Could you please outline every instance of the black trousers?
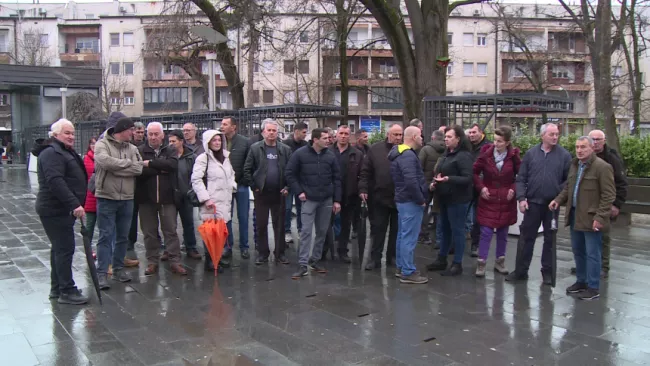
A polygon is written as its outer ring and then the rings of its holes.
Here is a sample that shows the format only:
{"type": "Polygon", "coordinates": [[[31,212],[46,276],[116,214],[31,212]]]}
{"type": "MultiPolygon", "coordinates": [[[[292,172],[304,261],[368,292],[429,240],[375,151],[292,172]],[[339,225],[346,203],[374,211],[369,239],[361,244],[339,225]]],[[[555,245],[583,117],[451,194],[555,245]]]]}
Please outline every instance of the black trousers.
{"type": "Polygon", "coordinates": [[[534,247],[540,225],[543,225],[544,233],[542,256],[541,261],[543,273],[551,273],[552,269],[552,235],[551,224],[553,216],[553,212],[549,210],[547,204],[541,204],[529,203],[529,209],[525,212],[523,221],[520,227],[520,237],[517,248],[516,271],[517,275],[524,275],[528,274],[529,267],[533,257],[534,247]]]}
{"type": "Polygon", "coordinates": [[[131,251],[134,250],[135,243],[137,242],[138,228],[138,222],[139,206],[136,200],[134,200],[133,208],[133,213],[131,225],[128,238],[129,238],[129,242],[127,250],[131,251]]]}
{"type": "Polygon", "coordinates": [[[256,215],[256,226],[258,242],[258,253],[263,257],[268,257],[270,253],[268,238],[268,229],[269,211],[271,215],[275,242],[275,248],[274,253],[276,258],[285,252],[286,245],[284,233],[285,209],[286,198],[277,190],[272,191],[265,189],[261,192],[254,192],[254,211],[256,215]]]}
{"type": "MultiPolygon", "coordinates": [[[[349,196],[342,206],[340,214],[341,220],[341,229],[338,241],[337,251],[339,255],[348,254],[348,242],[349,244],[351,230],[353,223],[359,220],[359,215],[360,199],[356,196],[349,196]]],[[[363,259],[364,249],[365,251],[365,245],[359,247],[359,258],[363,259]]]]}
{"type": "Polygon", "coordinates": [[[375,263],[379,263],[381,260],[386,238],[386,234],[390,224],[387,253],[387,264],[396,256],[396,243],[398,227],[398,213],[397,209],[386,206],[378,202],[369,201],[369,212],[371,228],[372,247],[371,258],[375,263]]]}
{"type": "Polygon", "coordinates": [[[75,247],[75,240],[74,229],[75,217],[68,215],[64,216],[39,216],[46,234],[51,243],[51,253],[50,257],[51,267],[51,290],[55,291],[57,290],[63,293],[68,293],[76,289],[71,269],[75,247]]]}
{"type": "Polygon", "coordinates": [[[480,226],[478,222],[478,197],[476,197],[472,203],[473,209],[473,223],[470,234],[471,240],[471,248],[478,248],[480,240],[481,232],[480,226]]]}

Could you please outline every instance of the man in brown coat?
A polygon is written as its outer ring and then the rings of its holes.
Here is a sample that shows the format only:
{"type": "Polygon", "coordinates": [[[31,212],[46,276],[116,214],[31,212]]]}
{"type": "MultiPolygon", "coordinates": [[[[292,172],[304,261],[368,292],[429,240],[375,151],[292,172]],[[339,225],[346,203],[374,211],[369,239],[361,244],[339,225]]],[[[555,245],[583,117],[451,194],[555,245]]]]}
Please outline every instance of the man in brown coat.
{"type": "Polygon", "coordinates": [[[603,232],[609,229],[612,205],[616,196],[613,169],[608,163],[597,157],[594,151],[594,143],[591,137],[583,136],[576,140],[576,154],[577,158],[573,160],[569,171],[567,183],[562,191],[549,205],[549,210],[556,210],[561,205],[566,203],[565,224],[571,227],[571,239],[575,262],[577,279],[576,283],[567,288],[567,293],[580,293],[579,298],[585,300],[591,300],[599,297],[599,289],[603,232]]]}

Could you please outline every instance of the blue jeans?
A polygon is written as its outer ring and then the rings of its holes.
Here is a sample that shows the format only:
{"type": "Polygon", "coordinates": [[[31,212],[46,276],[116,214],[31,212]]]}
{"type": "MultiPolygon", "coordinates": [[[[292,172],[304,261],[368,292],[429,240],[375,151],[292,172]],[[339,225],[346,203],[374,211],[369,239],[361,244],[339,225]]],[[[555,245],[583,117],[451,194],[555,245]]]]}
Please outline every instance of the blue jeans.
{"type": "MultiPolygon", "coordinates": [[[[237,213],[239,224],[239,234],[240,250],[247,249],[249,248],[248,239],[249,232],[248,227],[250,203],[249,198],[249,187],[247,186],[238,185],[237,192],[233,194],[233,199],[231,207],[231,218],[234,214],[235,200],[237,205],[237,213]]],[[[229,234],[228,235],[228,242],[231,249],[234,245],[234,237],[232,227],[232,219],[227,225],[229,234]]]]}
{"type": "Polygon", "coordinates": [[[453,262],[461,265],[465,247],[465,222],[467,216],[469,203],[448,204],[442,203],[440,205],[440,219],[442,230],[442,238],[439,256],[447,257],[449,251],[452,244],[453,244],[455,250],[453,262]]]}
{"type": "Polygon", "coordinates": [[[97,223],[99,230],[99,236],[97,247],[98,273],[107,274],[109,264],[112,264],[114,270],[118,270],[124,268],[124,259],[129,241],[128,237],[132,219],[133,207],[133,200],[127,200],[121,201],[99,198],[97,198],[97,223]]]}
{"type": "Polygon", "coordinates": [[[414,250],[416,246],[421,227],[422,219],[424,211],[424,207],[412,202],[406,203],[396,203],[398,214],[398,233],[396,247],[396,265],[401,271],[402,275],[409,276],[416,271],[414,260],[414,250]]]}
{"type": "Polygon", "coordinates": [[[436,238],[436,245],[441,246],[443,234],[443,231],[441,221],[441,216],[438,212],[435,222],[436,238]]]}
{"type": "Polygon", "coordinates": [[[571,240],[576,268],[576,272],[577,282],[587,284],[588,288],[598,290],[600,281],[602,244],[603,232],[581,231],[574,231],[575,214],[571,209],[571,240]]]}
{"type": "Polygon", "coordinates": [[[195,251],[197,246],[195,230],[194,223],[194,209],[190,202],[186,199],[183,199],[181,205],[177,208],[181,221],[183,229],[183,240],[185,247],[185,252],[195,251]]]}
{"type": "Polygon", "coordinates": [[[299,233],[302,228],[302,222],[301,215],[302,201],[298,197],[298,196],[293,194],[289,194],[286,198],[285,209],[285,223],[284,227],[285,229],[285,233],[291,233],[292,209],[292,205],[295,198],[295,203],[297,219],[297,228],[299,233]]]}
{"type": "Polygon", "coordinates": [[[467,233],[471,233],[474,222],[474,215],[475,205],[469,202],[467,210],[467,215],[465,219],[465,232],[467,233]]]}

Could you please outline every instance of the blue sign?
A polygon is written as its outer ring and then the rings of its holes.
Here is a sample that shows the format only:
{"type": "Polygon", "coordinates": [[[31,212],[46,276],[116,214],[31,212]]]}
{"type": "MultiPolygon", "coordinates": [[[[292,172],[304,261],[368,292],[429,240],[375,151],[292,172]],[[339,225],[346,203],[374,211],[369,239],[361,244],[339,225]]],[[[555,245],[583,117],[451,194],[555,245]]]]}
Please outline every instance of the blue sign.
{"type": "Polygon", "coordinates": [[[379,117],[360,117],[360,128],[365,130],[369,132],[370,133],[380,132],[381,128],[381,118],[379,117]]]}

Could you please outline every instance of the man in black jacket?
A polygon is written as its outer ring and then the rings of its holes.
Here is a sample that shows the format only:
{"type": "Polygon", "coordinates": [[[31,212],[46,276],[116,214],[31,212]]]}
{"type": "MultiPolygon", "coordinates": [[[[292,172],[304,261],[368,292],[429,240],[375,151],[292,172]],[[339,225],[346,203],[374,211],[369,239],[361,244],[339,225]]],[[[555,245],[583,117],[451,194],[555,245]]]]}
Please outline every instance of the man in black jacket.
{"type": "MultiPolygon", "coordinates": [[[[302,227],[301,214],[301,202],[296,193],[290,192],[287,196],[285,206],[285,222],[284,226],[285,238],[286,243],[293,243],[293,237],[291,231],[292,209],[293,202],[295,200],[297,228],[299,233],[302,227]]],[[[294,125],[294,130],[291,136],[283,141],[283,143],[291,148],[292,154],[300,148],[309,145],[305,140],[308,128],[307,123],[299,122],[294,125]]]]}
{"type": "Polygon", "coordinates": [[[333,153],[327,148],[329,144],[329,137],[326,130],[318,128],[312,131],[312,140],[310,145],[299,149],[291,156],[285,173],[287,181],[294,192],[300,192],[298,196],[303,204],[302,215],[303,229],[300,233],[299,262],[299,270],[291,277],[297,279],[308,274],[308,266],[320,274],[328,271],[317,262],[321,257],[326,235],[330,225],[332,212],[336,214],[341,210],[341,184],[339,166],[333,153]],[[316,226],[316,234],[311,261],[310,256],[312,240],[312,229],[316,226]]]}
{"type": "Polygon", "coordinates": [[[69,120],[62,119],[52,124],[50,134],[53,138],[34,148],[33,154],[38,157],[37,171],[39,186],[35,209],[40,218],[45,232],[52,245],[50,254],[51,270],[51,287],[49,299],[58,299],[59,304],[85,304],[88,300],[77,288],[74,281],[71,267],[75,248],[75,239],[74,226],[76,219],[85,217],[84,206],[87,189],[87,175],[82,160],[73,148],[75,136],[73,124],[69,120]]]}
{"type": "MultiPolygon", "coordinates": [[[[471,241],[471,257],[478,257],[478,249],[480,238],[480,226],[478,223],[477,213],[478,211],[476,205],[478,204],[479,192],[473,191],[473,199],[468,210],[467,223],[467,229],[470,235],[471,241]]],[[[472,146],[472,152],[474,163],[479,158],[482,147],[492,143],[486,136],[478,123],[474,123],[468,131],[468,137],[472,146]]]]}
{"type": "Polygon", "coordinates": [[[267,263],[270,252],[268,241],[268,229],[269,209],[271,213],[274,232],[275,244],[274,254],[277,263],[289,264],[284,252],[286,244],[283,237],[284,219],[284,202],[288,193],[288,189],[284,175],[285,169],[291,154],[291,149],[282,143],[277,141],[278,129],[278,123],[272,120],[263,122],[262,127],[265,139],[252,145],[244,166],[244,176],[246,181],[250,183],[255,198],[254,202],[257,221],[258,255],[256,259],[256,265],[267,263]]]}
{"type": "Polygon", "coordinates": [[[393,124],[388,130],[387,139],[372,145],[364,159],[360,175],[359,188],[360,198],[368,203],[370,216],[372,245],[371,259],[364,269],[369,270],[381,267],[381,260],[389,224],[390,228],[386,258],[386,262],[389,266],[396,253],[396,246],[398,219],[398,214],[394,199],[394,186],[390,171],[390,163],[388,159],[388,154],[394,145],[402,143],[403,130],[400,124],[393,124]]]}
{"type": "MultiPolygon", "coordinates": [[[[229,159],[235,172],[235,180],[238,186],[237,192],[233,194],[233,201],[231,207],[231,216],[232,218],[236,201],[237,206],[237,214],[239,225],[239,244],[241,259],[249,259],[248,226],[250,205],[249,188],[250,183],[244,178],[244,166],[250,147],[249,140],[237,133],[237,122],[235,118],[227,116],[223,118],[220,129],[226,137],[226,147],[230,153],[229,159]]],[[[234,247],[234,238],[231,221],[227,224],[229,233],[228,238],[230,248],[234,247]]],[[[226,250],[224,253],[225,258],[231,257],[231,250],[226,250]]]]}
{"type": "Polygon", "coordinates": [[[196,158],[191,148],[184,145],[184,137],[181,130],[174,130],[168,135],[169,146],[175,150],[178,161],[178,165],[174,180],[174,199],[183,228],[183,240],[187,257],[194,259],[201,259],[201,255],[198,251],[194,223],[194,209],[187,197],[187,193],[191,188],[191,177],[195,159],[196,158]]]}
{"type": "Polygon", "coordinates": [[[162,124],[153,121],[147,125],[147,144],[143,145],[138,148],[143,160],[143,166],[142,175],[137,178],[136,199],[139,204],[139,213],[141,229],[143,233],[147,259],[149,263],[144,275],[157,275],[160,258],[160,251],[161,243],[158,237],[158,226],[162,229],[166,249],[171,263],[170,267],[171,271],[185,276],[187,272],[180,262],[180,243],[177,233],[177,210],[174,200],[174,180],[178,166],[177,154],[173,147],[162,146],[164,135],[162,124]]]}
{"type": "MultiPolygon", "coordinates": [[[[616,187],[616,198],[611,208],[612,216],[612,220],[618,216],[627,196],[628,184],[624,166],[621,158],[618,154],[616,150],[610,148],[606,143],[606,137],[604,132],[600,130],[592,130],[589,134],[594,143],[594,151],[598,157],[604,160],[612,166],[614,174],[614,179],[616,187]]],[[[611,246],[611,240],[609,231],[604,231],[603,236],[602,261],[602,267],[603,277],[607,278],[609,270],[611,246]]]]}

